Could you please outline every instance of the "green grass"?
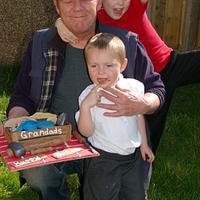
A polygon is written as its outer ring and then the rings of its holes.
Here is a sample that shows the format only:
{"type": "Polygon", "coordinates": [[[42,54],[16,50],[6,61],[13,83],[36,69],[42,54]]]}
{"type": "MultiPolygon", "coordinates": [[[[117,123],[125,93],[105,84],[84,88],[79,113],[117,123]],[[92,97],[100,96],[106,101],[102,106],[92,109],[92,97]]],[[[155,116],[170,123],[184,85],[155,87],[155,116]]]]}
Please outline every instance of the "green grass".
{"type": "MultiPolygon", "coordinates": [[[[149,193],[149,200],[200,200],[200,160],[198,156],[200,153],[200,124],[199,126],[200,118],[200,86],[198,83],[197,85],[189,86],[178,89],[173,100],[168,117],[166,128],[159,147],[153,167],[153,173],[149,193]]],[[[21,188],[19,187],[18,172],[10,172],[7,168],[4,162],[0,158],[0,200],[38,200],[37,194],[36,194],[26,185],[21,188]]],[[[13,86],[13,80],[15,80],[15,70],[10,69],[8,67],[2,78],[0,76],[0,119],[5,118],[5,111],[9,96],[13,86]]],[[[69,182],[72,193],[72,200],[78,200],[78,181],[76,175],[69,177],[69,182]]]]}
{"type": "Polygon", "coordinates": [[[153,168],[153,173],[150,190],[149,194],[150,200],[200,200],[200,179],[199,181],[200,173],[199,167],[200,165],[200,159],[197,157],[200,153],[200,114],[199,116],[200,108],[200,85],[192,85],[194,86],[189,86],[178,89],[175,95],[168,117],[167,123],[164,134],[161,141],[153,168]]]}

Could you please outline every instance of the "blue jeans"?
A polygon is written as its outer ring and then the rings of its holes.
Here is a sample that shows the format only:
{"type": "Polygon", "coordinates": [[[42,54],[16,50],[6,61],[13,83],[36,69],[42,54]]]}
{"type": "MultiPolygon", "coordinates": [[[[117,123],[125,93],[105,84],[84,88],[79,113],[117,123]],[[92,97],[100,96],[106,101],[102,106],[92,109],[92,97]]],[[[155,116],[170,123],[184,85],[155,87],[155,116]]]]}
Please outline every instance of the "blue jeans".
{"type": "Polygon", "coordinates": [[[75,161],[71,161],[54,164],[38,167],[33,168],[21,171],[20,176],[25,179],[27,183],[31,186],[32,189],[38,192],[40,192],[43,200],[69,200],[70,198],[70,194],[67,183],[66,178],[66,174],[79,173],[77,174],[82,175],[83,167],[83,160],[77,160],[75,161]]]}

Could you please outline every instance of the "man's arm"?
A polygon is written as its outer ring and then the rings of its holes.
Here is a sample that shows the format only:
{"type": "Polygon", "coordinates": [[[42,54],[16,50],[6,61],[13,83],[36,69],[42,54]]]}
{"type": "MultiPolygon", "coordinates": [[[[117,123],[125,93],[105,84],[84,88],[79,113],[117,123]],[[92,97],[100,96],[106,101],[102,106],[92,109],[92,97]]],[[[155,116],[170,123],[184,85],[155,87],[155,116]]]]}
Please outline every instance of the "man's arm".
{"type": "Polygon", "coordinates": [[[20,69],[17,79],[17,81],[15,85],[14,90],[10,98],[9,103],[7,109],[7,118],[10,114],[11,112],[14,117],[14,112],[17,111],[19,115],[23,114],[24,111],[30,114],[32,114],[34,113],[36,109],[36,105],[35,104],[30,98],[31,78],[30,79],[31,63],[32,43],[33,42],[30,42],[27,49],[26,53],[25,53],[21,68],[20,69]],[[21,107],[23,109],[18,109],[21,107]]]}
{"type": "MultiPolygon", "coordinates": [[[[31,55],[32,43],[30,42],[24,57],[22,64],[22,66],[18,75],[17,82],[16,82],[14,90],[10,98],[9,103],[7,109],[7,119],[9,119],[17,117],[26,116],[31,114],[35,111],[36,107],[36,106],[33,101],[29,98],[29,96],[31,81],[29,75],[31,67],[31,55]]],[[[0,127],[0,135],[4,134],[3,133],[3,124],[1,124],[0,127]]]]}
{"type": "Polygon", "coordinates": [[[145,96],[144,94],[146,108],[147,108],[146,112],[143,114],[150,114],[154,112],[158,109],[163,106],[165,99],[165,88],[160,76],[158,73],[154,72],[154,68],[152,63],[149,57],[148,56],[146,51],[142,44],[138,40],[137,46],[135,62],[135,77],[144,84],[145,90],[145,96]]]}

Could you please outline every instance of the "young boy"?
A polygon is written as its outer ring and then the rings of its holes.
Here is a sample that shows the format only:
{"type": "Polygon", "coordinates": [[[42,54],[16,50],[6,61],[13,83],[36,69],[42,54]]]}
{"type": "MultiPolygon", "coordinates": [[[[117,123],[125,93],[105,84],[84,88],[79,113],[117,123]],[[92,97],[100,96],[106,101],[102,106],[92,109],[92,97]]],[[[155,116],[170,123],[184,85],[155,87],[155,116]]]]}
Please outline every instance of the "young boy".
{"type": "Polygon", "coordinates": [[[84,176],[83,195],[85,200],[108,200],[112,199],[141,200],[145,199],[144,194],[143,177],[141,167],[142,159],[151,162],[154,160],[154,156],[147,143],[144,118],[142,115],[135,116],[109,117],[104,116],[104,114],[107,110],[98,107],[98,103],[113,103],[101,96],[101,90],[106,91],[107,88],[112,87],[119,87],[139,95],[144,95],[144,87],[142,83],[134,79],[124,79],[121,73],[126,67],[127,61],[125,54],[125,47],[122,41],[117,37],[111,34],[105,33],[99,33],[91,38],[85,48],[85,57],[88,68],[88,72],[93,84],[88,86],[80,95],[79,100],[80,109],[76,114],[76,119],[80,133],[86,137],[93,147],[97,149],[100,153],[100,157],[94,158],[86,159],[84,176]]]}
{"type": "Polygon", "coordinates": [[[146,11],[148,7],[148,0],[127,0],[123,1],[115,0],[117,1],[109,0],[103,0],[103,7],[98,13],[98,17],[101,22],[110,25],[118,27],[137,33],[140,40],[144,45],[153,64],[156,72],[160,72],[163,68],[169,61],[171,52],[172,52],[172,48],[168,47],[161,39],[156,32],[152,25],[147,16],[146,11]]]}

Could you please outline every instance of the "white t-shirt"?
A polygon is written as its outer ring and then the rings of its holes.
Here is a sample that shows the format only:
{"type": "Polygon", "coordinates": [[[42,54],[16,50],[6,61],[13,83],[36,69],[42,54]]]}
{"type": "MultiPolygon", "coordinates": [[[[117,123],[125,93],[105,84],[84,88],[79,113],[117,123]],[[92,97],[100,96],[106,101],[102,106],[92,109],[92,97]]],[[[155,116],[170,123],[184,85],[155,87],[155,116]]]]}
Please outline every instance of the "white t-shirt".
{"type": "MultiPolygon", "coordinates": [[[[112,112],[95,106],[91,110],[92,119],[95,125],[95,130],[92,136],[88,138],[89,142],[95,147],[111,153],[116,153],[122,155],[127,155],[133,153],[137,147],[141,146],[141,136],[139,132],[138,127],[137,120],[138,116],[132,116],[112,117],[108,117],[103,115],[104,112],[112,112]]],[[[144,84],[134,79],[126,79],[120,74],[120,78],[117,84],[120,88],[127,89],[137,95],[144,96],[144,84]]],[[[79,97],[79,106],[83,100],[88,94],[96,85],[92,84],[87,87],[81,94],[79,97]]],[[[101,96],[101,102],[104,103],[113,103],[105,98],[101,96]]],[[[79,110],[76,114],[76,119],[78,122],[79,114],[79,110]]]]}

